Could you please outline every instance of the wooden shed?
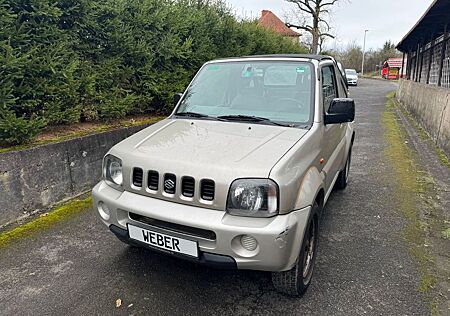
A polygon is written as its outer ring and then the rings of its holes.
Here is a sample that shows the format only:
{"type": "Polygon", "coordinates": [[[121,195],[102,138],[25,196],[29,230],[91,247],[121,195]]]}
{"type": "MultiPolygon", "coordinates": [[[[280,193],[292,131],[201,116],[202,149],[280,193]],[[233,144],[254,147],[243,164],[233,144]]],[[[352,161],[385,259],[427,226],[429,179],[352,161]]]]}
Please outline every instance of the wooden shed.
{"type": "Polygon", "coordinates": [[[403,58],[388,58],[383,64],[382,73],[382,77],[385,79],[398,79],[404,77],[406,74],[405,68],[402,66],[408,61],[403,61],[403,58]]]}

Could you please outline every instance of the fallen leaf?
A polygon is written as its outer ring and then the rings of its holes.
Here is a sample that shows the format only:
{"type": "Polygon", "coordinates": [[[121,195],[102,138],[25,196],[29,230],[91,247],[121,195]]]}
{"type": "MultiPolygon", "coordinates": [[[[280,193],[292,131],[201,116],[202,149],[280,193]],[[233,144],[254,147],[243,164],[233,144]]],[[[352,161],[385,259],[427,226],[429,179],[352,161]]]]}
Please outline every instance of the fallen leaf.
{"type": "Polygon", "coordinates": [[[116,302],[116,308],[119,308],[122,304],[122,300],[121,299],[117,299],[116,302]]]}

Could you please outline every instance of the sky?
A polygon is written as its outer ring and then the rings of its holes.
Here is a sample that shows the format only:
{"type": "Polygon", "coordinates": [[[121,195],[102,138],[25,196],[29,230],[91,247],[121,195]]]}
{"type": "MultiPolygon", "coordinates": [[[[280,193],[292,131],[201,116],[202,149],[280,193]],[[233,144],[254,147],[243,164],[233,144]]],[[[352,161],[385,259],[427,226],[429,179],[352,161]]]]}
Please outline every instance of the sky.
{"type": "MultiPolygon", "coordinates": [[[[416,23],[434,0],[340,0],[340,3],[334,7],[331,22],[333,28],[332,33],[337,36],[336,40],[328,40],[325,46],[326,49],[332,49],[345,46],[352,42],[356,42],[358,45],[363,46],[364,34],[364,30],[368,29],[366,44],[366,49],[376,49],[382,47],[385,41],[390,40],[397,44],[416,23]]],[[[271,10],[283,20],[287,12],[291,11],[295,6],[283,0],[226,0],[233,8],[237,15],[256,18],[260,16],[261,10],[266,9],[271,10]]]]}

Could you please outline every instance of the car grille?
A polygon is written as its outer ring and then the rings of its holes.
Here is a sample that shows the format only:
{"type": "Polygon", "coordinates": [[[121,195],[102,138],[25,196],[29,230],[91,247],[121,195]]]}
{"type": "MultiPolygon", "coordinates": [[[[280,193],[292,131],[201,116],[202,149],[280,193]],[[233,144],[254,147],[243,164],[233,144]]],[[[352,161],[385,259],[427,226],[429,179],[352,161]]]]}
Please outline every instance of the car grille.
{"type": "Polygon", "coordinates": [[[202,229],[197,228],[163,221],[144,216],[129,212],[129,215],[131,219],[151,226],[168,230],[179,233],[190,235],[196,237],[216,241],[216,235],[214,231],[202,229]]]}
{"type": "Polygon", "coordinates": [[[215,185],[214,181],[207,179],[205,179],[201,181],[200,187],[201,197],[203,200],[210,201],[214,200],[215,194],[215,185]]]}
{"type": "Polygon", "coordinates": [[[175,194],[176,190],[176,176],[173,174],[165,174],[164,179],[164,191],[169,194],[175,194]]]}
{"type": "Polygon", "coordinates": [[[182,194],[187,197],[194,197],[195,187],[195,182],[194,178],[190,177],[183,177],[182,180],[182,194]]]}
{"type": "Polygon", "coordinates": [[[154,194],[159,192],[171,195],[175,195],[178,194],[188,198],[194,198],[196,194],[197,189],[199,193],[198,196],[204,203],[214,201],[215,197],[215,182],[210,179],[201,179],[198,183],[192,176],[181,176],[179,179],[175,174],[170,173],[160,174],[158,171],[152,170],[145,171],[146,179],[144,179],[144,170],[140,168],[136,167],[132,169],[132,189],[139,190],[146,186],[148,192],[154,194]],[[177,182],[180,179],[182,181],[177,182]],[[144,186],[144,181],[146,182],[144,186]]]}
{"type": "Polygon", "coordinates": [[[148,187],[150,190],[157,191],[159,187],[159,173],[156,171],[149,171],[148,174],[148,187]]]}
{"type": "Polygon", "coordinates": [[[143,179],[143,170],[140,168],[134,168],[133,171],[133,175],[132,182],[134,186],[138,187],[142,187],[143,179]]]}

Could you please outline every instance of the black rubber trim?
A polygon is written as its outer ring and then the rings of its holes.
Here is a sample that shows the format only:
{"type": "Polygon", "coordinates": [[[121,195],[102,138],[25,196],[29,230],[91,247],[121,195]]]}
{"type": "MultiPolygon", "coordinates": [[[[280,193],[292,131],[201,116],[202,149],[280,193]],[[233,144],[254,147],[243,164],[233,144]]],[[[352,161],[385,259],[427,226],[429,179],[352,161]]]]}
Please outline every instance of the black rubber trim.
{"type": "Polygon", "coordinates": [[[114,225],[110,225],[109,228],[111,232],[115,234],[117,238],[126,243],[137,246],[142,247],[147,249],[165,254],[185,260],[189,261],[203,265],[212,267],[220,269],[228,269],[232,270],[237,269],[237,265],[233,257],[204,252],[199,251],[199,257],[198,259],[183,255],[167,251],[154,247],[142,242],[130,239],[129,235],[127,230],[114,225]]]}
{"type": "Polygon", "coordinates": [[[152,218],[129,212],[129,217],[134,220],[141,223],[155,227],[176,232],[179,233],[186,234],[201,238],[216,241],[216,235],[213,231],[191,227],[183,225],[157,220],[152,218]]]}

